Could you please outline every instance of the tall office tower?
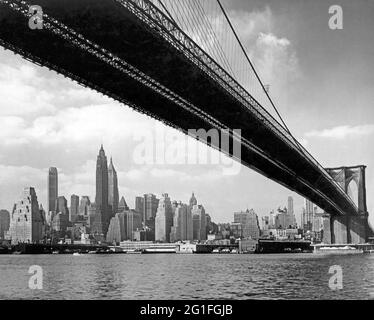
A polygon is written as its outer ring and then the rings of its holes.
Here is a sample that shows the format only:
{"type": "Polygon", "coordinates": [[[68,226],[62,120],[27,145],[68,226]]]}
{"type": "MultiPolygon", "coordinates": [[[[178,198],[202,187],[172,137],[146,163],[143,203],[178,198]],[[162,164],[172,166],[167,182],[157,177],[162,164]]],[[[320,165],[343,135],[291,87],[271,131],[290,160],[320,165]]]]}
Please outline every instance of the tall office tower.
{"type": "Polygon", "coordinates": [[[43,221],[43,225],[47,224],[46,223],[46,213],[42,205],[43,204],[40,204],[39,209],[41,217],[43,221]]]}
{"type": "Polygon", "coordinates": [[[141,212],[142,218],[143,223],[144,221],[143,217],[144,213],[144,197],[137,196],[135,199],[135,211],[139,212],[140,214],[141,212]]]}
{"type": "Polygon", "coordinates": [[[91,203],[90,200],[88,196],[82,196],[81,199],[79,207],[79,215],[86,217],[88,216],[88,209],[91,203]]]}
{"type": "Polygon", "coordinates": [[[5,233],[9,230],[10,222],[10,213],[6,210],[0,210],[0,239],[4,239],[5,233]]]}
{"type": "Polygon", "coordinates": [[[107,158],[103,148],[102,144],[97,158],[96,169],[96,195],[95,199],[96,211],[96,215],[101,215],[102,232],[105,237],[109,225],[108,198],[108,175],[107,158]]]}
{"type": "Polygon", "coordinates": [[[108,169],[108,204],[111,208],[111,214],[109,218],[110,220],[118,211],[119,197],[118,184],[118,180],[116,171],[113,165],[112,159],[111,157],[110,162],[108,169]]]}
{"type": "Polygon", "coordinates": [[[179,202],[175,209],[173,221],[173,226],[171,227],[170,240],[172,242],[189,240],[193,240],[193,224],[191,212],[186,204],[179,202]]]}
{"type": "Polygon", "coordinates": [[[244,239],[249,237],[253,239],[258,239],[260,235],[260,229],[259,224],[258,217],[254,210],[253,209],[249,210],[248,209],[244,212],[243,211],[239,212],[235,212],[234,215],[234,223],[239,223],[241,226],[241,235],[244,239]]]}
{"type": "Polygon", "coordinates": [[[40,212],[37,198],[34,187],[25,187],[21,196],[21,200],[16,203],[13,209],[10,220],[10,225],[8,235],[11,239],[11,244],[16,244],[21,242],[26,243],[36,243],[40,242],[43,238],[43,221],[40,212]]]}
{"type": "Polygon", "coordinates": [[[290,222],[289,220],[291,226],[296,227],[296,218],[294,212],[294,203],[293,198],[294,197],[290,196],[288,198],[288,203],[287,212],[289,216],[290,222]]]}
{"type": "Polygon", "coordinates": [[[193,192],[192,195],[189,201],[189,205],[191,209],[194,205],[197,205],[197,201],[193,192]]]}
{"type": "Polygon", "coordinates": [[[314,208],[314,204],[310,201],[308,199],[304,199],[303,218],[303,229],[306,231],[312,231],[313,227],[314,213],[315,209],[314,208]]]}
{"type": "Polygon", "coordinates": [[[175,200],[173,200],[172,203],[172,210],[173,216],[174,218],[175,211],[178,205],[178,202],[175,200]]]}
{"type": "Polygon", "coordinates": [[[159,203],[159,201],[154,194],[144,194],[144,204],[143,221],[145,222],[147,221],[155,218],[158,209],[159,203]]]}
{"type": "Polygon", "coordinates": [[[55,203],[58,196],[58,173],[57,168],[53,167],[49,167],[48,180],[48,212],[52,211],[55,212],[55,203]]]}
{"type": "MultiPolygon", "coordinates": [[[[118,205],[118,212],[123,212],[127,210],[129,210],[129,208],[126,202],[124,197],[122,196],[120,201],[118,205]]],[[[141,213],[137,211],[141,216],[143,215],[141,213]]]]}
{"type": "Polygon", "coordinates": [[[124,211],[119,213],[115,213],[117,214],[115,216],[111,218],[106,237],[106,241],[109,243],[114,243],[118,244],[122,241],[125,240],[126,234],[124,221],[125,215],[124,211]]]}
{"type": "Polygon", "coordinates": [[[134,240],[134,236],[133,235],[134,231],[141,229],[142,225],[142,218],[141,214],[140,214],[134,210],[126,210],[124,213],[125,217],[124,221],[125,225],[125,239],[133,241],[134,240]]]}
{"type": "Polygon", "coordinates": [[[205,210],[203,206],[195,204],[192,208],[193,228],[193,239],[196,240],[205,240],[207,239],[206,232],[206,225],[205,210]]]}
{"type": "Polygon", "coordinates": [[[119,212],[113,217],[111,219],[107,234],[106,239],[108,243],[118,243],[124,240],[134,240],[133,232],[141,228],[142,219],[141,214],[133,210],[126,210],[123,212],[119,212]]]}
{"type": "Polygon", "coordinates": [[[168,242],[170,241],[170,236],[171,228],[173,224],[172,209],[172,205],[169,196],[165,193],[159,201],[156,215],[155,224],[155,241],[168,242]]]}
{"type": "Polygon", "coordinates": [[[289,214],[294,214],[293,202],[293,198],[294,197],[290,196],[288,198],[288,205],[287,210],[289,214]]]}
{"type": "Polygon", "coordinates": [[[71,201],[70,212],[69,219],[71,222],[75,222],[77,220],[79,213],[79,196],[73,194],[72,196],[71,194],[71,201]]]}
{"type": "Polygon", "coordinates": [[[274,210],[271,210],[269,216],[269,229],[271,229],[275,228],[275,219],[276,213],[275,215],[274,210]]]}
{"type": "Polygon", "coordinates": [[[69,216],[69,210],[67,205],[67,201],[65,197],[63,196],[59,196],[56,200],[55,208],[55,212],[57,213],[61,213],[67,215],[68,218],[69,216]]]}

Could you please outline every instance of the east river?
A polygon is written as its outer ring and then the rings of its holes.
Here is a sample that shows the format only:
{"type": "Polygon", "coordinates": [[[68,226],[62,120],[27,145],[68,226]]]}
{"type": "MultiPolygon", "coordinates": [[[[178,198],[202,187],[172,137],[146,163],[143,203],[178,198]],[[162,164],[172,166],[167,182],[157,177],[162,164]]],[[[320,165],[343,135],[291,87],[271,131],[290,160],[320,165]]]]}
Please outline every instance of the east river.
{"type": "Polygon", "coordinates": [[[0,255],[0,299],[374,299],[374,254],[324,256],[312,254],[270,254],[264,255],[204,254],[129,254],[109,255],[89,254],[77,256],[69,255],[0,255]],[[27,272],[32,265],[41,266],[43,273],[43,289],[29,289],[29,280],[32,275],[27,272]],[[331,266],[340,266],[343,274],[342,281],[344,287],[340,290],[332,290],[329,286],[329,280],[333,275],[328,273],[331,266]]]}

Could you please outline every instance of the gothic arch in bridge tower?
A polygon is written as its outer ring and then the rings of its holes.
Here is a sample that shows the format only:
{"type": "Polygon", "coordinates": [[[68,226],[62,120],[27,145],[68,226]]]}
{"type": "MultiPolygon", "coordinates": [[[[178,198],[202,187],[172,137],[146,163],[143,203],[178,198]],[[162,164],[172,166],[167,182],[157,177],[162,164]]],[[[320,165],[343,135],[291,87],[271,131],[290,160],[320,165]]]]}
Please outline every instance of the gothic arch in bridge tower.
{"type": "Polygon", "coordinates": [[[358,193],[359,194],[358,188],[358,184],[355,179],[353,177],[347,185],[347,193],[352,200],[358,208],[359,203],[358,199],[359,199],[358,193]]]}

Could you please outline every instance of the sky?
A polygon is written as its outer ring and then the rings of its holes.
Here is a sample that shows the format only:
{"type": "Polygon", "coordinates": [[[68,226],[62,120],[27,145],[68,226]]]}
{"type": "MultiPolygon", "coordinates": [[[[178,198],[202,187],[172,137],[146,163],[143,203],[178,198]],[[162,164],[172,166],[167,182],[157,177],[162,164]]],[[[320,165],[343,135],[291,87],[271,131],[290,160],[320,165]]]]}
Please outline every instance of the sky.
{"type": "MultiPolygon", "coordinates": [[[[152,136],[155,149],[164,142],[167,148],[176,141],[161,139],[160,133],[173,137],[183,144],[190,138],[97,92],[83,87],[57,73],[35,65],[0,47],[0,209],[11,210],[26,185],[35,187],[39,201],[46,207],[48,167],[55,166],[59,172],[59,194],[70,200],[70,194],[89,195],[93,201],[95,193],[95,162],[101,143],[108,157],[112,157],[118,174],[120,197],[124,196],[130,207],[134,207],[134,197],[146,193],[154,193],[159,197],[166,192],[174,200],[188,201],[192,192],[216,222],[231,222],[235,211],[253,208],[260,217],[274,209],[286,206],[288,196],[294,196],[295,214],[299,222],[303,204],[303,198],[244,166],[234,172],[226,173],[227,164],[142,164],[137,155],[145,136],[152,136]]],[[[269,84],[272,98],[293,134],[324,167],[334,167],[367,164],[366,180],[369,220],[374,224],[374,200],[371,196],[374,186],[374,161],[372,143],[374,136],[374,32],[374,2],[367,0],[347,1],[291,1],[238,0],[222,2],[264,83],[269,84]],[[343,30],[329,29],[329,5],[340,5],[343,10],[343,30]]]]}

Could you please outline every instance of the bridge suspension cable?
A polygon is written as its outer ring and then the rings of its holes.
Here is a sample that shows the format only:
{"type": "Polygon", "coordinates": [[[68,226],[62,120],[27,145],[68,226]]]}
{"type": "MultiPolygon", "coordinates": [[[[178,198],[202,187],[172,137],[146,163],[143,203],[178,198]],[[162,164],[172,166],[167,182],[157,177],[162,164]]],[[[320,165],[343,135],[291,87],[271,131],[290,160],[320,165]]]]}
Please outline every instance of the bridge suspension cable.
{"type": "Polygon", "coordinates": [[[230,19],[227,14],[223,6],[220,1],[221,0],[216,0],[224,15],[228,24],[236,39],[245,57],[262,88],[268,99],[271,105],[278,116],[284,127],[293,139],[295,143],[302,153],[304,153],[303,148],[300,148],[300,145],[296,138],[294,137],[283,119],[281,115],[270,96],[268,91],[265,87],[261,79],[249,57],[243,45],[232,24],[230,19]]]}

